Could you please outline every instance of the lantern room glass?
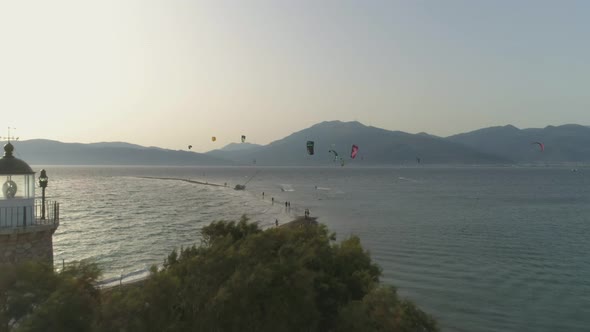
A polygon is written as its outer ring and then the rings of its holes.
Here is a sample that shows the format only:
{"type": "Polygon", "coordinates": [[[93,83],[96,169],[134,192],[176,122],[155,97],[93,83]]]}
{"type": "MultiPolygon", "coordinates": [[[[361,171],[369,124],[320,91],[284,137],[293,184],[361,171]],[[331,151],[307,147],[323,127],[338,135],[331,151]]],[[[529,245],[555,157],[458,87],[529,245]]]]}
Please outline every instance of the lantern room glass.
{"type": "Polygon", "coordinates": [[[0,175],[0,199],[4,200],[11,199],[27,199],[35,197],[35,174],[25,174],[23,175],[0,175]]]}

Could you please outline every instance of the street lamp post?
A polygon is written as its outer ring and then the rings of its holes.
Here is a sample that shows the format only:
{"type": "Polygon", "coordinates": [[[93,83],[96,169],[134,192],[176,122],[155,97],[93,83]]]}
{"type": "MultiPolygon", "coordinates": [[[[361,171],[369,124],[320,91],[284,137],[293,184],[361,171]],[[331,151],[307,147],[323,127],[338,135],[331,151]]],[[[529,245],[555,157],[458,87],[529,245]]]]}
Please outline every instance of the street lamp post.
{"type": "Polygon", "coordinates": [[[41,219],[45,221],[45,188],[47,187],[48,183],[48,178],[45,170],[43,169],[40,171],[39,184],[42,189],[42,214],[41,219]]]}

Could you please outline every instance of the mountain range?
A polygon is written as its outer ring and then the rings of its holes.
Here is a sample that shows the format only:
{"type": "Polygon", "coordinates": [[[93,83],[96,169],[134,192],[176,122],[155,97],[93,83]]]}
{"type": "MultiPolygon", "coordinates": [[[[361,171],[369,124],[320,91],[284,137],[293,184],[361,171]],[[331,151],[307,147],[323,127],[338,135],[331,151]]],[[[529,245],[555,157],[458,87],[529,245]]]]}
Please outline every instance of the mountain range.
{"type": "MultiPolygon", "coordinates": [[[[249,164],[256,163],[262,165],[314,165],[329,164],[334,161],[334,155],[328,151],[335,150],[346,164],[364,165],[388,165],[408,163],[416,163],[418,157],[426,162],[439,164],[456,163],[485,164],[510,162],[504,158],[481,152],[471,147],[448,141],[442,138],[424,134],[410,134],[398,131],[393,131],[367,126],[357,122],[349,122],[331,121],[317,124],[311,127],[294,133],[282,139],[272,142],[268,145],[255,147],[246,150],[230,151],[214,150],[206,154],[229,160],[239,164],[249,164]],[[349,158],[352,143],[360,147],[358,156],[354,161],[349,158]],[[311,156],[306,153],[306,141],[314,141],[315,154],[311,156]]],[[[338,158],[337,164],[341,163],[338,158]]]]}
{"type": "Polygon", "coordinates": [[[447,137],[439,137],[425,133],[413,134],[367,126],[357,122],[325,121],[265,145],[245,143],[232,143],[222,148],[203,153],[148,147],[122,142],[106,142],[86,144],[70,143],[39,139],[14,142],[16,156],[31,164],[44,165],[176,165],[180,166],[203,165],[262,165],[266,166],[297,165],[340,165],[340,157],[346,166],[367,166],[415,164],[483,164],[590,162],[590,127],[573,124],[540,128],[520,129],[511,125],[485,128],[447,137]],[[315,141],[315,155],[307,155],[306,141],[315,141]],[[359,153],[354,161],[349,157],[352,144],[359,146],[359,153]],[[544,142],[544,151],[540,151],[540,146],[534,142],[544,142]],[[335,150],[339,156],[336,163],[333,153],[328,150],[335,150]]]}
{"type": "Polygon", "coordinates": [[[590,128],[586,126],[571,124],[559,126],[549,126],[542,128],[519,129],[511,125],[486,128],[470,132],[447,137],[448,141],[458,143],[475,148],[483,152],[503,157],[517,163],[546,162],[590,162],[590,128]],[[545,150],[540,153],[540,147],[533,142],[542,142],[545,150]]]}

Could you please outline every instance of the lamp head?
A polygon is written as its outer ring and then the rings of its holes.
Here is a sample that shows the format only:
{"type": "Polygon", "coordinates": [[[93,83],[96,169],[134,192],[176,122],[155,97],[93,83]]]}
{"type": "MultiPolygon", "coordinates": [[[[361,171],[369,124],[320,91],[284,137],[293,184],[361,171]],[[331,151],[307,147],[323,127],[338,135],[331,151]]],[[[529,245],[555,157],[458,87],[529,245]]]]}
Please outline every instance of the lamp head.
{"type": "Polygon", "coordinates": [[[40,172],[39,180],[39,184],[41,188],[46,188],[48,183],[48,178],[45,170],[43,168],[40,172]]]}

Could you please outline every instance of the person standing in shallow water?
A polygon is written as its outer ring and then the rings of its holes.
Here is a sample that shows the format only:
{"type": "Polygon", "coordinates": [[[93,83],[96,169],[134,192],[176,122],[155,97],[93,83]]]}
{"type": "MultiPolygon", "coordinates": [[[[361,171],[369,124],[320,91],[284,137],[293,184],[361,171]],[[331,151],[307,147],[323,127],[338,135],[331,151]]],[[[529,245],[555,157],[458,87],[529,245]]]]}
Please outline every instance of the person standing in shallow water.
{"type": "Polygon", "coordinates": [[[264,199],[265,194],[266,193],[262,192],[262,198],[264,199]]]}
{"type": "Polygon", "coordinates": [[[271,201],[274,206],[274,197],[271,197],[271,201]]]}
{"type": "Polygon", "coordinates": [[[279,225],[278,219],[275,219],[275,224],[277,228],[279,225]]]}

